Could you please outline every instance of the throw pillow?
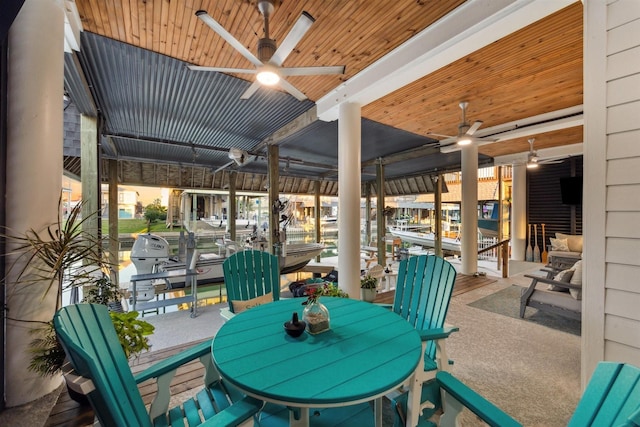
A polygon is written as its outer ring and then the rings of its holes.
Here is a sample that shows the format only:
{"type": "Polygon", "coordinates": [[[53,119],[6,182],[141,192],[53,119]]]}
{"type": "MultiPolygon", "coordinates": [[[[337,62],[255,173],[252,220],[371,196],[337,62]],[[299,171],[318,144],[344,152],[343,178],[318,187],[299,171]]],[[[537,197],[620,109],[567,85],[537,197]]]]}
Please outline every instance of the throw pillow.
{"type": "MultiPolygon", "coordinates": [[[[582,260],[578,260],[572,268],[575,270],[573,275],[569,282],[569,283],[582,286],[582,260]]],[[[581,296],[582,290],[580,289],[570,289],[570,293],[572,297],[578,300],[581,300],[581,296]]]]}
{"type": "MultiPolygon", "coordinates": [[[[570,269],[564,270],[558,273],[554,276],[553,280],[560,282],[569,283],[574,273],[573,267],[570,269]]],[[[563,287],[549,284],[548,290],[560,292],[568,292],[570,289],[563,287]]]]}
{"type": "Polygon", "coordinates": [[[234,313],[238,314],[244,311],[253,307],[268,303],[273,302],[273,296],[272,292],[263,295],[249,300],[231,300],[232,305],[234,313]]]}
{"type": "Polygon", "coordinates": [[[560,233],[556,233],[556,238],[561,239],[567,239],[567,243],[568,245],[569,251],[581,253],[583,252],[583,239],[582,235],[572,235],[560,233]]]}
{"type": "Polygon", "coordinates": [[[569,252],[568,241],[567,239],[550,238],[550,240],[552,247],[551,251],[562,251],[569,252]]]}

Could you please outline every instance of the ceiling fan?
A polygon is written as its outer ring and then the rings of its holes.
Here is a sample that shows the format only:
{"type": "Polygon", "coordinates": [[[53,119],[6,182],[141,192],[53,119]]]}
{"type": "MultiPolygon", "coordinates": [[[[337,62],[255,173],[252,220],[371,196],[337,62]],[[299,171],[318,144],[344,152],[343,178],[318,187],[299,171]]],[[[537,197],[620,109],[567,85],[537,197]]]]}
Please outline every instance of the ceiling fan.
{"type": "Polygon", "coordinates": [[[492,139],[484,138],[478,138],[473,136],[483,123],[481,120],[477,120],[472,124],[468,124],[466,116],[466,110],[469,102],[463,101],[458,104],[462,110],[462,121],[458,126],[458,132],[457,136],[446,135],[434,133],[428,133],[431,135],[439,136],[447,138],[447,140],[441,140],[441,143],[451,141],[456,143],[461,146],[468,145],[475,141],[486,141],[492,139]]]}
{"type": "Polygon", "coordinates": [[[257,56],[252,53],[204,10],[198,10],[195,15],[212,29],[254,65],[255,69],[226,68],[220,67],[188,66],[191,70],[212,71],[228,73],[237,73],[256,74],[256,79],[248,89],[242,94],[241,99],[247,99],[256,92],[260,85],[271,86],[278,86],[286,91],[301,101],[308,98],[283,77],[290,76],[333,74],[344,74],[345,66],[291,67],[281,67],[286,59],[316,20],[309,13],[303,12],[289,32],[282,41],[278,48],[275,40],[269,37],[269,19],[274,9],[274,0],[258,0],[257,6],[264,19],[264,38],[258,39],[257,56]]]}
{"type": "Polygon", "coordinates": [[[536,150],[534,150],[533,145],[535,138],[528,139],[530,147],[527,159],[526,167],[530,169],[536,168],[541,164],[553,164],[562,163],[562,160],[556,157],[541,159],[538,155],[536,150]]]}

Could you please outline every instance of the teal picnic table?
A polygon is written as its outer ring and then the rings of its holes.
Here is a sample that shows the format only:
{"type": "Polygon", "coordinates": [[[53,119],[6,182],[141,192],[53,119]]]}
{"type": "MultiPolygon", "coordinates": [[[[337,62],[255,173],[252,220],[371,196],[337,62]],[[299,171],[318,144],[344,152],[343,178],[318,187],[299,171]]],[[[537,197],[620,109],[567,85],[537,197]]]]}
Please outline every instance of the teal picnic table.
{"type": "Polygon", "coordinates": [[[369,303],[346,298],[321,297],[321,301],[330,311],[330,330],[314,335],[305,332],[298,338],[289,337],[282,326],[296,311],[301,319],[304,298],[286,299],[252,308],[228,320],[217,333],[212,343],[214,363],[222,376],[245,393],[265,401],[299,409],[300,416],[296,418],[297,411],[290,411],[290,426],[309,426],[309,408],[328,408],[354,405],[375,400],[375,425],[382,426],[382,396],[408,382],[421,358],[421,342],[417,331],[404,319],[385,308],[369,303]]]}

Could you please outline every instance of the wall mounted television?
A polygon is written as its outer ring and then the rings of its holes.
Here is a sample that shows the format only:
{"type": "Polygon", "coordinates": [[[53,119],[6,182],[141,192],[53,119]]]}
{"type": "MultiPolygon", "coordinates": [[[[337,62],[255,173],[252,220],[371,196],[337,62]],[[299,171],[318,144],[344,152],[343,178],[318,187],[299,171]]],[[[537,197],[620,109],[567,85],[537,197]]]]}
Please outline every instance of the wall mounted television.
{"type": "Polygon", "coordinates": [[[563,205],[582,205],[583,181],[582,176],[576,176],[574,177],[566,177],[560,178],[561,199],[563,205]]]}

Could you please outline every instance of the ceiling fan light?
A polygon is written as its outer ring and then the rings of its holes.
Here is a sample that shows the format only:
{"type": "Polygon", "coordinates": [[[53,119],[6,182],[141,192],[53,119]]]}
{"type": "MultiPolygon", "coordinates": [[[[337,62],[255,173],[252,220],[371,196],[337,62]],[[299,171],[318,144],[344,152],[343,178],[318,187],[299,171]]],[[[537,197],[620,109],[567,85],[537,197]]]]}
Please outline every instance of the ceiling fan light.
{"type": "Polygon", "coordinates": [[[538,168],[539,165],[538,165],[537,161],[529,160],[531,161],[527,162],[527,165],[526,165],[528,169],[533,169],[538,168]]]}
{"type": "Polygon", "coordinates": [[[268,86],[272,86],[276,84],[280,81],[280,77],[276,70],[271,67],[263,67],[256,75],[257,80],[262,84],[268,86]]]}
{"type": "Polygon", "coordinates": [[[457,144],[462,146],[466,145],[470,145],[472,143],[472,139],[470,137],[466,136],[461,136],[463,137],[458,138],[457,144]]]}

